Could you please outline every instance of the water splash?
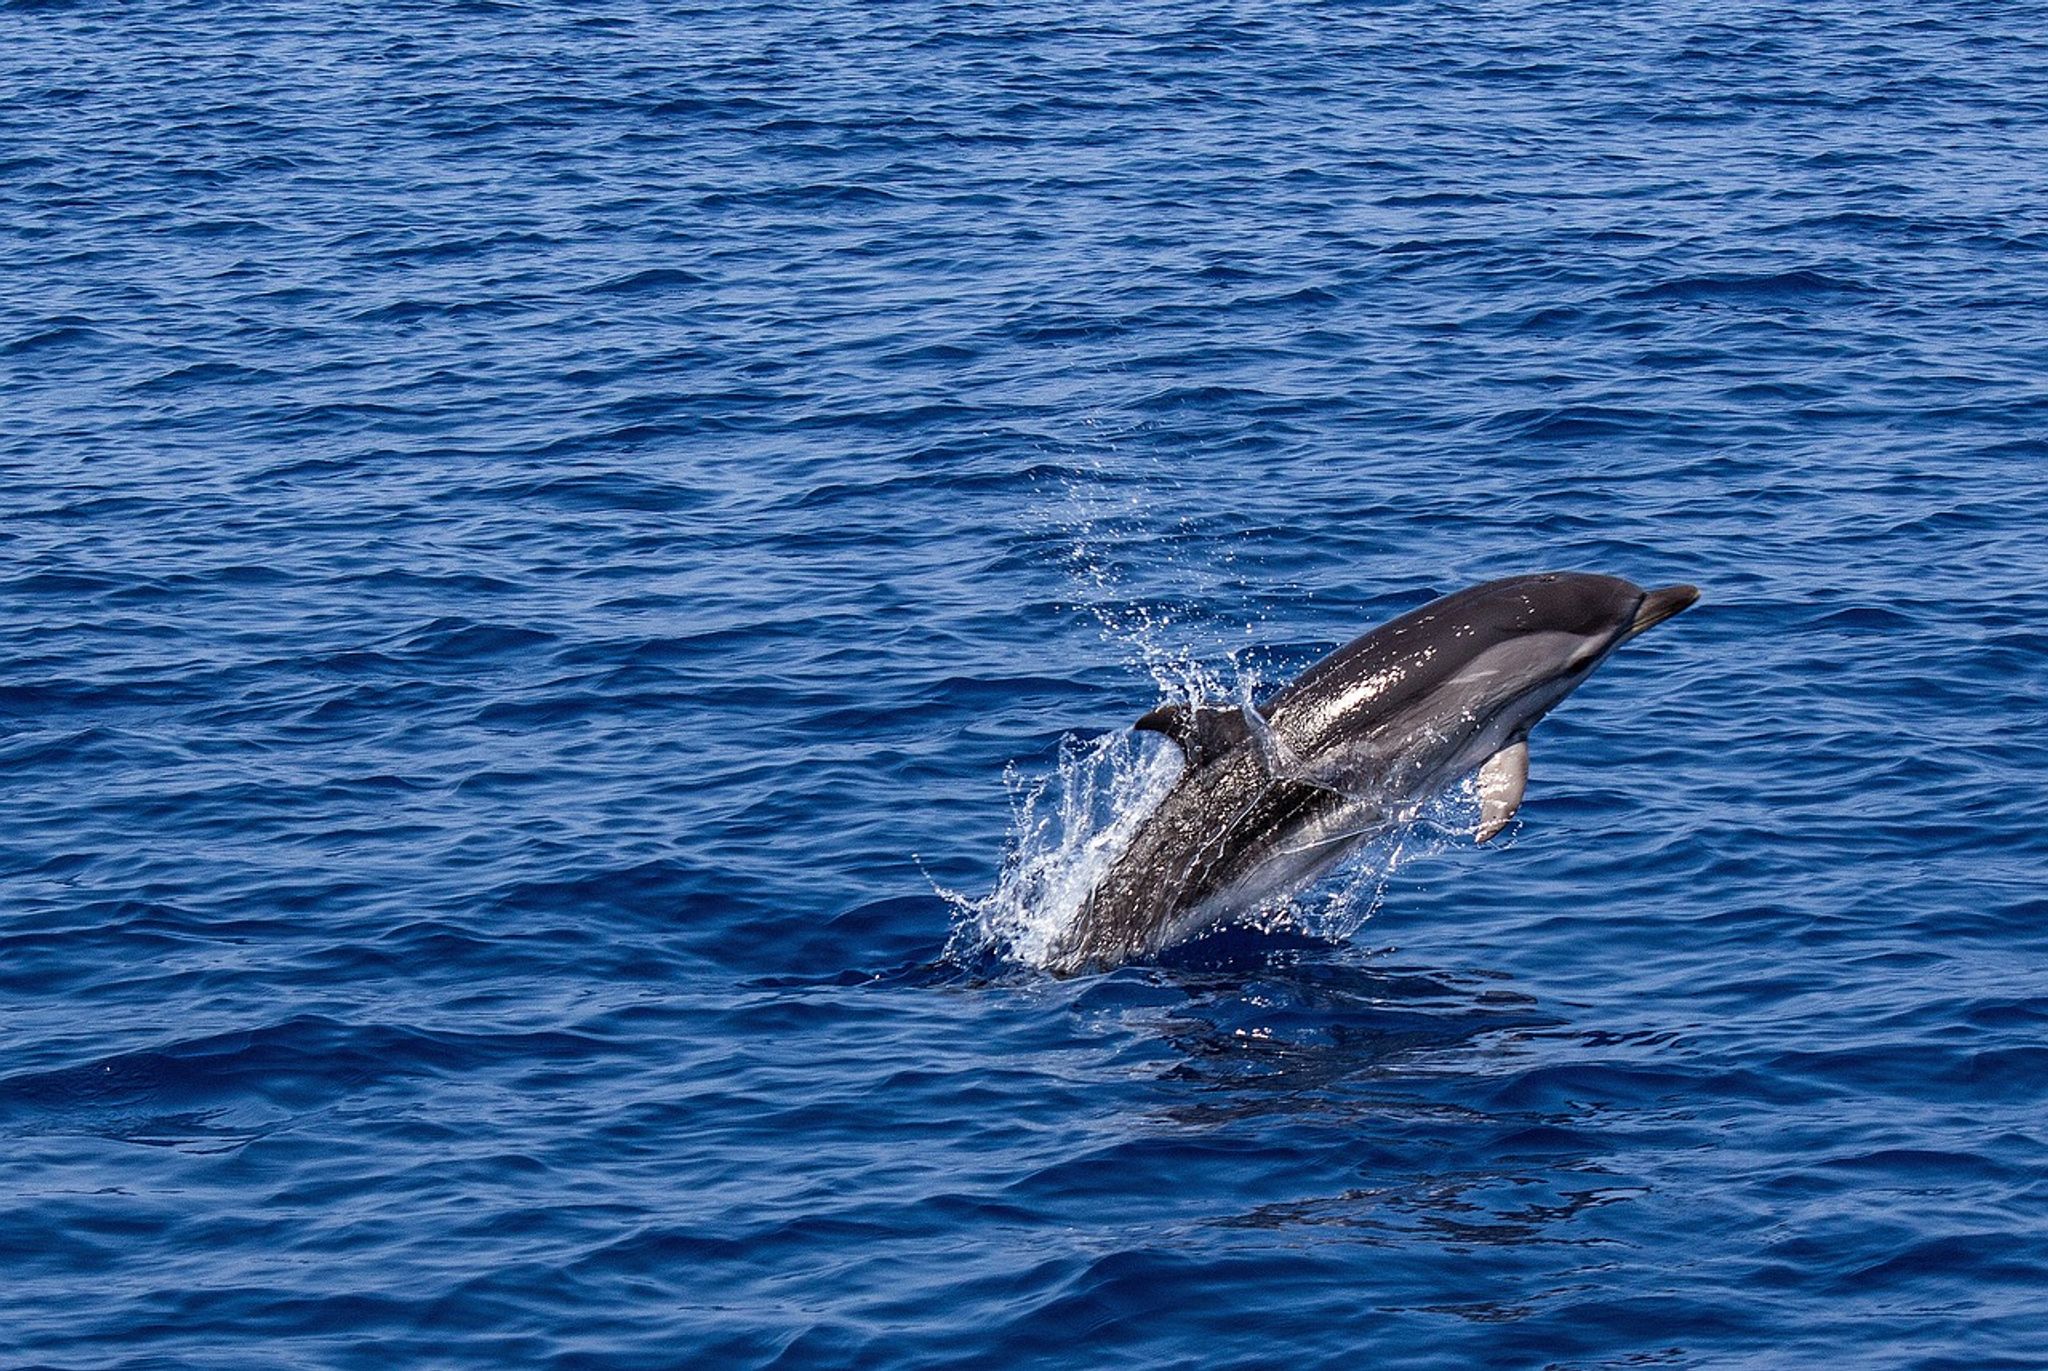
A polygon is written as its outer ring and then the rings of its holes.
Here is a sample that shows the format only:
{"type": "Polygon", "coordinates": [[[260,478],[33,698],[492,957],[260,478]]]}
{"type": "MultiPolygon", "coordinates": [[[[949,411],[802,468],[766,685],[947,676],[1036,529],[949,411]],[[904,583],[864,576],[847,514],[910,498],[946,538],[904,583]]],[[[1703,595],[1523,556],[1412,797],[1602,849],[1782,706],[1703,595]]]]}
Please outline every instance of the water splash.
{"type": "Polygon", "coordinates": [[[1075,587],[1077,604],[1095,619],[1103,635],[1168,698],[1194,702],[1249,703],[1262,687],[1261,672],[1254,664],[1265,626],[1262,614],[1235,617],[1226,607],[1244,604],[1253,585],[1235,569],[1244,541],[1217,537],[1192,516],[1162,523],[1161,492],[1175,489],[1173,473],[1161,464],[1139,483],[1115,479],[1101,463],[1083,463],[1084,476],[1063,481],[1054,504],[1043,514],[1048,526],[1065,544],[1068,576],[1075,587]]]}
{"type": "MultiPolygon", "coordinates": [[[[1183,768],[1176,748],[1145,735],[1120,730],[1087,740],[1072,736],[1063,740],[1054,770],[1032,779],[1012,768],[1004,775],[1012,797],[1013,819],[995,886],[979,900],[941,887],[938,892],[956,909],[955,926],[945,956],[959,964],[987,955],[1033,967],[1043,967],[1076,922],[1088,896],[1177,780],[1183,768]]],[[[1238,912],[1230,922],[1259,932],[1292,931],[1334,943],[1347,941],[1379,910],[1395,872],[1413,860],[1430,857],[1469,837],[1480,813],[1476,776],[1471,776],[1403,813],[1382,831],[1366,834],[1338,866],[1298,892],[1238,912]]]]}
{"type": "Polygon", "coordinates": [[[1412,861],[1432,857],[1461,842],[1470,842],[1479,821],[1481,805],[1476,771],[1403,813],[1384,831],[1365,839],[1332,870],[1285,902],[1284,916],[1288,925],[1310,936],[1336,943],[1350,940],[1381,907],[1394,874],[1412,861]]]}
{"type": "Polygon", "coordinates": [[[1013,766],[1004,773],[1014,814],[995,888],[978,900],[940,888],[958,914],[946,952],[948,960],[965,961],[985,951],[1035,967],[1043,966],[1079,914],[1088,895],[1181,774],[1181,759],[1172,745],[1124,730],[1085,740],[1071,735],[1062,741],[1056,767],[1052,773],[1029,780],[1013,766]]]}
{"type": "MultiPolygon", "coordinates": [[[[1006,769],[1014,816],[994,888],[978,899],[933,884],[957,911],[946,957],[960,963],[988,955],[1041,968],[1071,932],[1089,896],[1182,773],[1180,751],[1150,735],[1121,730],[1090,739],[1065,738],[1053,771],[1034,778],[1006,769]]],[[[1252,622],[1228,629],[1201,611],[1178,612],[1167,602],[1137,594],[1117,552],[1156,535],[1156,512],[1146,494],[1098,479],[1068,481],[1052,523],[1068,542],[1068,569],[1084,606],[1131,665],[1145,671],[1165,698],[1185,703],[1251,707],[1267,685],[1252,622]]],[[[1338,943],[1354,935],[1379,907],[1392,874],[1408,859],[1441,851],[1456,833],[1473,830],[1478,803],[1472,777],[1461,786],[1412,808],[1380,831],[1368,833],[1336,868],[1305,888],[1236,913],[1233,922],[1258,931],[1293,930],[1338,943]]]]}

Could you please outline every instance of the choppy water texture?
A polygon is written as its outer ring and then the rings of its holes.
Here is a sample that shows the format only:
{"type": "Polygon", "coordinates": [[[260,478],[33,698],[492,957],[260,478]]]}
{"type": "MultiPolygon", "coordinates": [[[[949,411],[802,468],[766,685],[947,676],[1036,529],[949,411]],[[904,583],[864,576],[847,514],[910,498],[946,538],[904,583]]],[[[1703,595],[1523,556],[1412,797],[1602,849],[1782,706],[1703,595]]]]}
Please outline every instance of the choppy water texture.
{"type": "Polygon", "coordinates": [[[2048,10],[2037,4],[888,5],[347,7],[18,3],[0,10],[1,756],[8,805],[0,840],[0,1363],[52,1367],[1786,1367],[2048,1366],[2048,915],[2041,777],[2048,774],[2048,10]],[[1057,982],[1011,960],[942,956],[960,916],[1023,851],[1013,802],[1153,703],[1178,672],[1272,681],[1433,592],[1547,566],[1701,583],[1706,603],[1622,653],[1537,733],[1530,801],[1510,839],[1410,855],[1348,943],[1238,936],[1108,975],[1057,982]]]}

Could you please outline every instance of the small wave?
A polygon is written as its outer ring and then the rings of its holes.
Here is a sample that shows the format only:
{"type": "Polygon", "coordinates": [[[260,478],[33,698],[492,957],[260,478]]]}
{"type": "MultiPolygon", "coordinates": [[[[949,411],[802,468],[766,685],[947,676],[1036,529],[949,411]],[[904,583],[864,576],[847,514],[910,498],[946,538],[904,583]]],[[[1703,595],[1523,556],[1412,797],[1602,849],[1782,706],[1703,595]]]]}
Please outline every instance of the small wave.
{"type": "Polygon", "coordinates": [[[600,282],[588,288],[595,294],[627,295],[667,290],[672,288],[702,285],[708,280],[703,274],[681,268],[664,267],[646,269],[600,282]]]}
{"type": "Polygon", "coordinates": [[[107,334],[79,320],[49,320],[44,326],[0,344],[0,355],[14,356],[67,347],[105,344],[113,341],[107,334]]]}
{"type": "Polygon", "coordinates": [[[1844,274],[1832,274],[1807,267],[1779,272],[1759,273],[1730,272],[1689,276],[1663,281],[1623,292],[1618,298],[1639,301],[1785,303],[1811,297],[1835,295],[1865,295],[1873,293],[1871,285],[1844,274]]]}

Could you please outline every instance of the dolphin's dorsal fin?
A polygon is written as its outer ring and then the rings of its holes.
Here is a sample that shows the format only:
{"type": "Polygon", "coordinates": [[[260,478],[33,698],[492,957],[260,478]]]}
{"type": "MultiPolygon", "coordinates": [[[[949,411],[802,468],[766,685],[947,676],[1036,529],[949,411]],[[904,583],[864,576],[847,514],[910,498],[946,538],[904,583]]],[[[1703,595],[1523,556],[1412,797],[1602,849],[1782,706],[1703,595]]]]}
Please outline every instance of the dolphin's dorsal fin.
{"type": "Polygon", "coordinates": [[[1156,708],[1139,719],[1134,726],[1138,730],[1157,732],[1173,740],[1183,750],[1189,767],[1201,766],[1245,742],[1250,735],[1250,726],[1242,708],[1170,704],[1156,708]]]}
{"type": "Polygon", "coordinates": [[[1478,776],[1478,790],[1481,802],[1481,818],[1475,834],[1477,842],[1484,843],[1497,835],[1515,815],[1523,798],[1528,772],[1528,746],[1526,740],[1519,740],[1497,752],[1481,766],[1478,776]]]}

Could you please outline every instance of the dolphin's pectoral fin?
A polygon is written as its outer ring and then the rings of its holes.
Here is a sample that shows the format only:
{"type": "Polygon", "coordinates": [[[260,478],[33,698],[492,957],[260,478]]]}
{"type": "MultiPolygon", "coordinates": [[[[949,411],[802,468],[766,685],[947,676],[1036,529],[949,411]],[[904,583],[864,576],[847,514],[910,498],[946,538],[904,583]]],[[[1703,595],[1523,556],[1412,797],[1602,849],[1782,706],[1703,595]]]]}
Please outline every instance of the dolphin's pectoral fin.
{"type": "Polygon", "coordinates": [[[1481,802],[1481,817],[1475,836],[1478,843],[1485,843],[1500,832],[1514,816],[1522,802],[1528,774],[1528,743],[1520,739],[1497,752],[1481,766],[1478,776],[1478,789],[1481,802]]]}
{"type": "Polygon", "coordinates": [[[1133,727],[1139,730],[1157,732],[1173,740],[1182,750],[1190,767],[1200,766],[1246,741],[1250,734],[1250,726],[1242,709],[1173,704],[1159,707],[1140,718],[1133,727]]]}

